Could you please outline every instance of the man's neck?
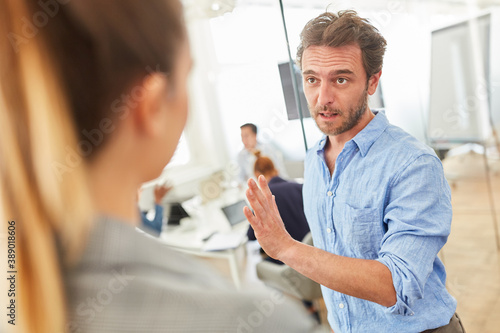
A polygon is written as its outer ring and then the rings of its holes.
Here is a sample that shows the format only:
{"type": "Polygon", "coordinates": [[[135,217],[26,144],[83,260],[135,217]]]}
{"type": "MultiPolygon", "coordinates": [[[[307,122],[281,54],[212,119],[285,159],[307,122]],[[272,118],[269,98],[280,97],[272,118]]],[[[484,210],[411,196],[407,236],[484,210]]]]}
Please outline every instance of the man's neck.
{"type": "Polygon", "coordinates": [[[335,168],[335,163],[338,156],[344,148],[345,143],[353,138],[371,122],[375,115],[370,109],[367,109],[367,112],[365,112],[358,123],[351,129],[347,131],[337,135],[329,135],[327,142],[325,146],[325,159],[331,175],[332,175],[335,168]]]}
{"type": "Polygon", "coordinates": [[[254,145],[256,146],[246,148],[245,146],[246,151],[247,150],[250,152],[254,152],[257,148],[258,144],[254,145]]]}
{"type": "Polygon", "coordinates": [[[341,151],[345,144],[345,143],[353,138],[362,130],[368,125],[375,116],[375,115],[368,107],[366,111],[362,116],[359,121],[354,127],[347,131],[336,135],[329,135],[328,138],[329,142],[334,146],[339,147],[341,151]]]}

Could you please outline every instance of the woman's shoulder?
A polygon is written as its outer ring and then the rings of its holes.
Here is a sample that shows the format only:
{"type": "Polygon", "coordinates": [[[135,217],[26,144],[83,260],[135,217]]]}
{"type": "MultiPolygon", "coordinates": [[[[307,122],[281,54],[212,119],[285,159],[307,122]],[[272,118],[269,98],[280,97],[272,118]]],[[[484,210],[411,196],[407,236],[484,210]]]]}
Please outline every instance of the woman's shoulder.
{"type": "Polygon", "coordinates": [[[133,227],[118,224],[108,219],[100,220],[89,237],[89,242],[80,261],[65,274],[68,299],[70,324],[83,332],[102,332],[111,330],[138,331],[144,332],[153,329],[160,331],[178,332],[197,331],[210,332],[237,331],[239,326],[261,305],[277,315],[266,319],[264,332],[284,327],[293,328],[287,324],[289,313],[295,313],[292,318],[302,318],[305,323],[293,323],[307,332],[308,322],[301,308],[290,302],[281,294],[275,294],[260,288],[252,291],[238,292],[227,279],[199,260],[170,249],[156,240],[138,233],[133,227]]]}

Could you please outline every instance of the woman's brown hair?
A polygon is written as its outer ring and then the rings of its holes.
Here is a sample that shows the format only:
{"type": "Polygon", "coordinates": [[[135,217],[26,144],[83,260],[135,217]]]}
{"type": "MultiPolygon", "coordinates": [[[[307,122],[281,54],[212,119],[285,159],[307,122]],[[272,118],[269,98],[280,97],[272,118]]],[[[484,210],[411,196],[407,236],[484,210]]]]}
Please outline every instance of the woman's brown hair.
{"type": "Polygon", "coordinates": [[[133,88],[140,87],[141,80],[153,72],[171,73],[174,69],[177,51],[186,38],[181,4],[176,0],[105,0],[39,1],[16,0],[0,2],[0,34],[2,38],[0,46],[0,120],[3,130],[0,146],[0,208],[2,233],[6,232],[8,222],[15,225],[16,258],[14,267],[18,275],[16,281],[17,329],[22,332],[67,332],[64,287],[61,271],[61,262],[73,260],[85,243],[85,235],[92,219],[92,207],[87,187],[86,163],[105,144],[113,126],[119,126],[120,117],[126,116],[133,88]],[[108,131],[103,131],[104,120],[108,131]]]}
{"type": "Polygon", "coordinates": [[[253,154],[256,156],[256,160],[254,166],[254,173],[264,175],[265,177],[269,176],[273,177],[279,174],[278,173],[278,172],[274,165],[274,164],[271,159],[265,156],[261,156],[261,152],[258,150],[253,154]]]}

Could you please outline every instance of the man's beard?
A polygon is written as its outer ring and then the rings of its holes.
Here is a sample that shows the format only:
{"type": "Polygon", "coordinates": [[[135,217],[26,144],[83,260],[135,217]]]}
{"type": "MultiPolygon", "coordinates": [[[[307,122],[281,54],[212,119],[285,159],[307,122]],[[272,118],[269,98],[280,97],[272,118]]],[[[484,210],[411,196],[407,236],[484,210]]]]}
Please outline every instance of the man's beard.
{"type": "Polygon", "coordinates": [[[320,106],[313,109],[309,106],[310,112],[313,116],[319,129],[326,135],[335,136],[343,133],[350,130],[354,127],[359,123],[367,108],[368,100],[367,85],[364,90],[359,100],[355,107],[353,107],[347,112],[337,109],[330,108],[329,106],[320,106]],[[318,123],[317,118],[321,112],[326,112],[338,114],[338,120],[346,119],[340,125],[328,124],[322,124],[322,126],[318,123]],[[347,118],[343,117],[347,114],[347,118]]]}

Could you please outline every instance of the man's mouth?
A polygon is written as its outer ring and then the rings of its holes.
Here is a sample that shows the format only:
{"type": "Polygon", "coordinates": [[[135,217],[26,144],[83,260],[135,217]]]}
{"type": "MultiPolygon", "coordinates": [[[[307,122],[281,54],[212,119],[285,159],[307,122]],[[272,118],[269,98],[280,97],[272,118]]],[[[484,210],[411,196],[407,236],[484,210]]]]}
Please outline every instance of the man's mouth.
{"type": "Polygon", "coordinates": [[[319,114],[322,118],[327,119],[332,119],[336,118],[339,114],[334,112],[319,112],[319,114]]]}

